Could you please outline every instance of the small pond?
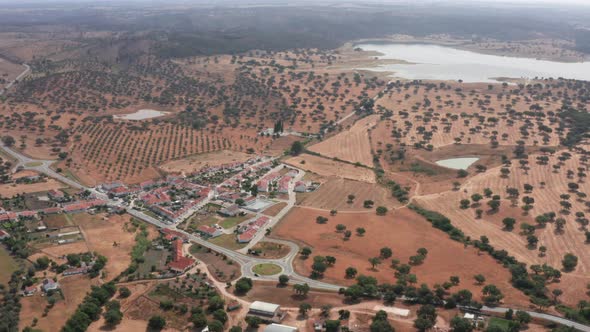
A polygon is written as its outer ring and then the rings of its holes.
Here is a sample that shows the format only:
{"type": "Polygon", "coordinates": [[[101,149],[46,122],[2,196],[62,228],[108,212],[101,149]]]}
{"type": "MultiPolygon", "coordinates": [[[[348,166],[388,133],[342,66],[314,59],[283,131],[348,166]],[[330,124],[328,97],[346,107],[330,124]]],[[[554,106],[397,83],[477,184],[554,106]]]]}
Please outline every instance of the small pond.
{"type": "Polygon", "coordinates": [[[167,112],[159,111],[151,109],[141,109],[133,113],[121,115],[115,115],[114,117],[115,119],[132,120],[141,120],[159,117],[164,115],[168,113],[167,112]]]}
{"type": "Polygon", "coordinates": [[[479,159],[480,158],[474,157],[463,157],[461,158],[455,158],[440,160],[435,162],[437,165],[448,168],[460,170],[465,170],[479,159]]]}

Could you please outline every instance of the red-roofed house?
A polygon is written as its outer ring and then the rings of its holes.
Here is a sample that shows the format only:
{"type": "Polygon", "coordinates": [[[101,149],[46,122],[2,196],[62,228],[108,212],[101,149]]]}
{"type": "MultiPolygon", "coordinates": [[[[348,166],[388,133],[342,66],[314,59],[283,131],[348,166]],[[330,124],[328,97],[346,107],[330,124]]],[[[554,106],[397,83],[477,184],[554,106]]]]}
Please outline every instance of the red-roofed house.
{"type": "Polygon", "coordinates": [[[263,179],[259,181],[257,185],[257,191],[260,192],[268,192],[269,188],[269,184],[267,180],[263,179]]]}
{"type": "Polygon", "coordinates": [[[66,200],[65,194],[62,191],[53,189],[47,192],[48,196],[51,200],[58,202],[62,202],[66,200]]]}
{"type": "Polygon", "coordinates": [[[221,236],[222,232],[221,230],[214,227],[209,226],[205,225],[202,225],[197,228],[197,230],[198,232],[206,236],[214,238],[213,237],[221,236]]]}
{"type": "Polygon", "coordinates": [[[3,240],[10,237],[10,234],[4,230],[0,229],[0,240],[3,240]]]}
{"type": "Polygon", "coordinates": [[[194,264],[195,260],[192,258],[183,256],[182,249],[183,244],[182,240],[178,239],[173,242],[173,257],[172,261],[168,263],[168,267],[173,271],[180,273],[184,272],[194,264]]]}
{"type": "Polygon", "coordinates": [[[237,239],[239,243],[246,243],[251,241],[256,234],[258,230],[251,228],[240,234],[238,234],[237,239]]]}
{"type": "Polygon", "coordinates": [[[0,222],[9,221],[14,221],[18,219],[18,217],[16,213],[8,211],[9,212],[0,213],[0,222]]]}
{"type": "Polygon", "coordinates": [[[35,211],[21,211],[23,212],[19,212],[18,214],[20,218],[37,218],[37,212],[35,211]]]}

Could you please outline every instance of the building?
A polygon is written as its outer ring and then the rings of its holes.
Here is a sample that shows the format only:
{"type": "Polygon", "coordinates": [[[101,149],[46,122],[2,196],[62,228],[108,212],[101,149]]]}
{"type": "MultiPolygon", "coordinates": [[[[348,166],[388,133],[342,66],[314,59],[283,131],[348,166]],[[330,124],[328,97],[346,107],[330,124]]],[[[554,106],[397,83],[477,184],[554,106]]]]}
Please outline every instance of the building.
{"type": "Polygon", "coordinates": [[[280,306],[278,304],[274,304],[260,301],[254,301],[250,306],[249,310],[247,314],[248,316],[252,316],[257,317],[263,320],[263,321],[275,323],[280,323],[284,316],[284,313],[280,310],[280,306]]]}
{"type": "Polygon", "coordinates": [[[65,195],[62,191],[53,189],[49,191],[48,190],[47,194],[50,199],[57,202],[63,202],[67,200],[67,199],[65,195]]]}
{"type": "Polygon", "coordinates": [[[233,217],[239,215],[241,211],[240,210],[239,206],[235,204],[232,204],[232,205],[225,207],[219,210],[218,214],[228,217],[233,217]]]}
{"type": "Polygon", "coordinates": [[[307,185],[302,181],[297,181],[295,184],[294,191],[296,192],[303,193],[307,192],[307,185]]]}
{"type": "Polygon", "coordinates": [[[222,231],[220,229],[213,227],[205,225],[202,225],[197,228],[197,230],[198,232],[204,235],[212,238],[215,237],[222,235],[222,231]]]}
{"type": "Polygon", "coordinates": [[[183,241],[180,239],[176,239],[173,243],[173,257],[172,261],[168,263],[169,269],[175,272],[179,273],[183,273],[193,265],[195,261],[194,259],[189,257],[185,257],[182,252],[183,241]]]}
{"type": "Polygon", "coordinates": [[[14,221],[18,220],[18,216],[16,213],[9,211],[3,211],[5,212],[0,212],[0,222],[10,221],[14,221]]]}
{"type": "Polygon", "coordinates": [[[257,191],[260,192],[268,192],[269,190],[269,183],[268,181],[263,179],[264,180],[260,180],[257,185],[257,191]]]}
{"type": "Polygon", "coordinates": [[[68,269],[63,272],[63,276],[70,276],[74,275],[83,274],[87,273],[89,269],[88,267],[81,267],[79,268],[72,268],[68,269]]]}
{"type": "Polygon", "coordinates": [[[0,240],[3,240],[10,237],[10,234],[4,230],[0,229],[0,240]]]}
{"type": "Polygon", "coordinates": [[[23,291],[23,296],[30,296],[34,295],[37,291],[38,290],[36,286],[28,286],[30,287],[25,287],[23,291]]]}
{"type": "Polygon", "coordinates": [[[251,241],[255,236],[257,234],[257,230],[255,229],[249,229],[244,232],[237,235],[237,241],[240,243],[247,243],[251,241]]]}
{"type": "Polygon", "coordinates": [[[60,288],[60,287],[59,283],[54,281],[50,279],[46,279],[43,281],[42,288],[44,292],[46,292],[56,290],[60,288]]]}
{"type": "Polygon", "coordinates": [[[286,325],[272,323],[264,328],[263,332],[299,332],[298,328],[286,325]]]}
{"type": "Polygon", "coordinates": [[[38,215],[36,211],[21,211],[23,212],[19,212],[18,214],[21,219],[35,219],[39,216],[38,215]]]}

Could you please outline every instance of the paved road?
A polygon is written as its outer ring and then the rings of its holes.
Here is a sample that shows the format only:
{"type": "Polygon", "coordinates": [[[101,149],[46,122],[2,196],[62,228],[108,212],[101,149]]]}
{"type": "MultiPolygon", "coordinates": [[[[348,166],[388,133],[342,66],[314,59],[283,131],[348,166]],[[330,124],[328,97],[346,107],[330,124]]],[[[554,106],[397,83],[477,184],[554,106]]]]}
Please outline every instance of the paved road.
{"type": "MultiPolygon", "coordinates": [[[[590,327],[567,319],[552,315],[548,314],[531,311],[525,311],[528,313],[534,318],[545,320],[560,324],[565,326],[572,327],[578,330],[586,332],[590,332],[590,327]]],[[[490,307],[484,306],[481,310],[482,312],[503,313],[507,312],[511,308],[495,307],[490,307]]]]}
{"type": "MultiPolygon", "coordinates": [[[[299,181],[304,177],[306,173],[301,169],[296,168],[291,166],[285,166],[288,168],[297,170],[298,174],[290,181],[288,189],[288,200],[284,201],[287,205],[276,215],[272,217],[268,217],[272,220],[262,229],[258,231],[254,238],[246,246],[238,251],[242,253],[247,253],[248,249],[252,248],[256,244],[265,237],[266,231],[268,229],[270,229],[276,225],[294,206],[296,202],[295,184],[299,181]]],[[[272,170],[272,172],[276,170],[272,170]]]]}
{"type": "MultiPolygon", "coordinates": [[[[289,246],[291,249],[288,255],[279,259],[266,259],[244,255],[235,251],[216,245],[201,238],[176,228],[174,224],[163,222],[132,208],[127,208],[127,212],[133,216],[160,228],[172,229],[185,235],[191,242],[196,243],[222,254],[235,261],[241,265],[242,276],[258,280],[267,280],[276,281],[278,276],[254,276],[252,270],[253,266],[263,263],[272,263],[281,266],[282,270],[281,274],[289,275],[291,283],[307,283],[311,288],[333,291],[338,291],[342,286],[323,282],[300,275],[293,270],[293,260],[298,258],[299,247],[295,244],[288,241],[272,239],[267,239],[266,241],[278,243],[289,246]]],[[[38,171],[76,188],[90,190],[96,194],[100,194],[96,190],[84,186],[60,175],[49,167],[53,161],[37,160],[24,156],[0,143],[0,147],[22,164],[24,168],[38,171]],[[26,166],[32,162],[42,164],[39,166],[26,166]]],[[[526,311],[533,317],[572,327],[585,332],[590,332],[590,327],[564,318],[547,314],[530,311],[526,311]]],[[[480,310],[484,312],[503,313],[511,309],[498,307],[497,308],[484,307],[480,310]]],[[[109,200],[111,204],[121,206],[118,201],[109,200]]]]}
{"type": "Polygon", "coordinates": [[[25,68],[25,70],[21,73],[12,81],[5,85],[6,86],[2,89],[0,89],[0,96],[4,94],[4,92],[9,90],[16,82],[20,80],[25,76],[31,71],[30,66],[26,64],[22,64],[25,68]]]}

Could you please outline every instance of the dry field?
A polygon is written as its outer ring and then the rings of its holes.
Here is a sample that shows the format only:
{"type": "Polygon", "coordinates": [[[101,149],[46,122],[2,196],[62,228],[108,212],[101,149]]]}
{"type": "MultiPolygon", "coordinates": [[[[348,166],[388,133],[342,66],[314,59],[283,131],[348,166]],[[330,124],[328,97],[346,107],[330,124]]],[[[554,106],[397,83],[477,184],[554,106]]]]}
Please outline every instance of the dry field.
{"type": "Polygon", "coordinates": [[[19,330],[31,324],[33,318],[38,318],[38,322],[36,328],[46,331],[56,331],[60,330],[76,309],[90,289],[91,285],[98,285],[97,279],[88,279],[88,277],[83,275],[78,275],[65,278],[59,280],[64,299],[56,303],[54,307],[50,310],[47,316],[42,317],[43,310],[47,304],[47,299],[39,293],[30,297],[23,297],[21,300],[22,308],[20,314],[20,322],[19,330]]]}
{"type": "Polygon", "coordinates": [[[176,160],[172,160],[159,166],[163,171],[171,173],[184,173],[186,174],[194,172],[206,167],[212,167],[231,163],[244,162],[253,156],[242,152],[226,150],[222,150],[216,152],[199,154],[176,160]]]}
{"type": "Polygon", "coordinates": [[[4,184],[0,185],[0,195],[3,197],[12,197],[19,194],[41,192],[47,191],[55,189],[65,188],[66,186],[60,182],[52,179],[48,179],[44,182],[42,182],[31,184],[4,184]]]}
{"type": "Polygon", "coordinates": [[[300,303],[304,302],[311,303],[316,307],[326,304],[336,307],[342,305],[343,301],[343,297],[334,292],[328,292],[312,290],[309,292],[307,297],[303,299],[299,296],[295,296],[292,287],[277,287],[277,282],[254,281],[254,287],[244,296],[240,298],[250,302],[258,300],[278,304],[285,307],[298,307],[300,303]]]}
{"type": "Polygon", "coordinates": [[[113,215],[107,218],[105,214],[95,215],[76,214],[73,218],[74,223],[78,225],[86,240],[86,244],[89,251],[94,251],[101,255],[107,257],[108,261],[104,270],[106,274],[105,280],[108,281],[116,277],[128,267],[131,261],[131,251],[135,243],[135,233],[126,231],[123,225],[130,220],[130,215],[113,215]]]}
{"type": "Polygon", "coordinates": [[[370,130],[378,123],[379,115],[372,115],[358,120],[352,127],[308,148],[309,150],[331,158],[336,158],[355,163],[357,162],[367,166],[372,166],[373,163],[371,151],[371,145],[369,137],[370,130]]]}
{"type": "Polygon", "coordinates": [[[296,207],[273,231],[275,236],[296,241],[303,245],[312,247],[313,253],[308,260],[295,259],[296,269],[304,275],[309,275],[311,271],[312,257],[316,255],[333,255],[337,260],[334,266],[327,269],[324,280],[346,285],[354,284],[354,280],[345,279],[345,269],[351,266],[357,268],[360,274],[375,276],[381,282],[394,283],[393,270],[390,266],[390,259],[384,262],[373,271],[368,259],[379,255],[379,250],[383,247],[390,247],[393,251],[393,257],[403,263],[408,261],[409,257],[416,254],[418,248],[423,247],[428,250],[428,255],[423,264],[412,268],[412,272],[417,275],[419,284],[426,283],[431,286],[445,282],[453,275],[459,276],[461,281],[456,290],[465,288],[471,290],[476,298],[480,297],[482,286],[474,285],[473,274],[482,273],[487,279],[487,283],[494,284],[500,288],[505,296],[504,303],[509,304],[526,305],[528,301],[524,294],[510,286],[510,273],[488,255],[478,255],[475,248],[466,248],[460,243],[450,240],[446,234],[433,228],[425,219],[406,208],[390,212],[385,217],[378,217],[375,213],[339,214],[333,217],[326,212],[296,207]],[[343,234],[337,232],[335,228],[336,224],[343,224],[354,233],[349,241],[343,240],[343,234]],[[316,217],[322,215],[329,219],[326,224],[316,224],[316,217]],[[366,233],[362,237],[354,234],[357,227],[365,227],[366,233]]]}
{"type": "Polygon", "coordinates": [[[263,152],[265,154],[276,156],[282,155],[285,151],[290,149],[292,145],[295,141],[301,141],[302,139],[301,137],[290,135],[285,136],[280,136],[279,138],[273,139],[271,143],[267,145],[267,146],[263,152]]]}
{"type": "Polygon", "coordinates": [[[371,183],[375,183],[376,179],[373,171],[370,169],[324,158],[307,154],[301,154],[301,155],[290,158],[285,161],[285,163],[295,166],[322,176],[329,177],[334,176],[346,179],[361,181],[371,183]]]}
{"type": "Polygon", "coordinates": [[[15,63],[13,63],[7,60],[6,59],[0,58],[0,81],[5,80],[5,82],[9,82],[15,79],[20,73],[24,71],[24,67],[15,63]]]}
{"type": "Polygon", "coordinates": [[[390,209],[400,205],[390,194],[387,189],[377,184],[350,180],[333,177],[322,179],[323,183],[315,192],[297,194],[297,205],[304,207],[309,207],[326,210],[351,211],[367,210],[363,205],[365,200],[370,200],[374,201],[374,207],[380,206],[384,206],[390,209]],[[348,194],[356,195],[352,203],[348,203],[348,194]]]}
{"type": "Polygon", "coordinates": [[[279,202],[264,210],[262,213],[269,216],[276,216],[286,205],[287,207],[287,203],[283,202],[279,202]]]}
{"type": "Polygon", "coordinates": [[[68,254],[83,253],[89,251],[87,244],[83,241],[79,241],[77,242],[60,245],[53,245],[40,250],[49,257],[57,262],[64,263],[65,259],[60,258],[68,254]]]}
{"type": "MultiPolygon", "coordinates": [[[[581,161],[579,156],[573,155],[571,159],[562,162],[558,160],[559,152],[549,157],[548,165],[538,165],[535,154],[529,156],[528,171],[523,170],[518,162],[513,162],[508,176],[504,179],[500,173],[501,166],[475,176],[464,183],[459,191],[449,191],[415,198],[417,203],[429,209],[441,212],[452,220],[454,224],[473,238],[477,238],[481,235],[487,236],[495,247],[507,250],[519,260],[529,264],[541,264],[546,263],[557,268],[561,268],[561,261],[565,253],[574,253],[579,259],[575,272],[564,273],[562,284],[577,285],[577,287],[555,286],[564,290],[563,300],[582,299],[586,284],[589,280],[590,262],[590,253],[585,239],[584,230],[576,220],[576,212],[587,212],[584,199],[580,199],[568,187],[568,183],[576,183],[579,187],[576,191],[582,193],[590,192],[590,184],[574,175],[568,179],[567,171],[572,170],[576,175],[578,167],[587,168],[587,163],[581,161]],[[563,232],[558,232],[552,222],[541,228],[537,227],[535,234],[539,240],[538,246],[545,246],[547,250],[546,256],[541,257],[538,250],[528,248],[526,236],[520,235],[520,224],[526,222],[532,225],[536,225],[534,217],[547,212],[555,212],[558,218],[564,218],[566,221],[563,232]],[[459,201],[476,193],[482,194],[484,188],[489,188],[503,198],[499,212],[492,214],[485,213],[481,219],[476,219],[474,208],[459,209],[459,201]],[[517,201],[518,207],[510,207],[511,202],[507,197],[506,188],[517,188],[521,194],[517,201]],[[517,220],[514,230],[510,232],[503,230],[502,218],[512,217],[517,220]],[[524,204],[521,199],[525,196],[534,198],[533,207],[526,216],[521,208],[524,204]],[[567,200],[571,205],[570,212],[563,214],[561,203],[563,194],[572,196],[567,200]],[[524,184],[530,184],[535,188],[529,193],[524,193],[524,184]],[[552,165],[562,164],[556,173],[552,165]]],[[[483,199],[482,209],[487,210],[486,199],[483,199]]]]}

